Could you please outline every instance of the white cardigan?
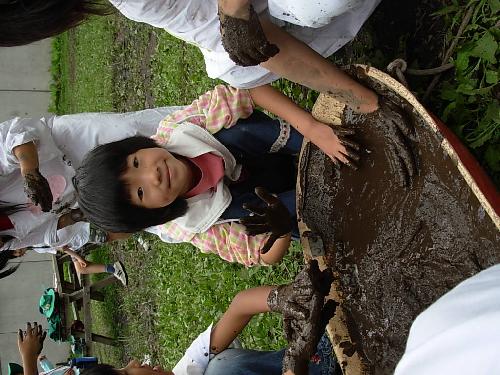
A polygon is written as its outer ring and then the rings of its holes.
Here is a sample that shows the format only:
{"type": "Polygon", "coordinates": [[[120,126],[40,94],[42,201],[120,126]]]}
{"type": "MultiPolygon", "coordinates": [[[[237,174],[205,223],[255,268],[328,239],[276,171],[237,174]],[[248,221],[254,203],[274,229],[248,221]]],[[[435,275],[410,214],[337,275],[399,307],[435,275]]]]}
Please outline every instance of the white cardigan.
{"type": "MultiPolygon", "coordinates": [[[[237,164],[234,157],[227,148],[223,145],[211,134],[206,130],[196,125],[184,121],[173,130],[167,143],[163,145],[168,151],[189,158],[193,158],[206,153],[211,153],[220,156],[224,159],[224,171],[225,177],[233,181],[237,180],[241,172],[241,165],[237,164]]],[[[229,205],[231,201],[231,195],[228,188],[225,184],[222,178],[218,183],[215,190],[212,190],[187,199],[188,207],[186,214],[174,220],[174,222],[183,228],[194,233],[200,233],[204,232],[217,222],[224,211],[229,205]]]]}

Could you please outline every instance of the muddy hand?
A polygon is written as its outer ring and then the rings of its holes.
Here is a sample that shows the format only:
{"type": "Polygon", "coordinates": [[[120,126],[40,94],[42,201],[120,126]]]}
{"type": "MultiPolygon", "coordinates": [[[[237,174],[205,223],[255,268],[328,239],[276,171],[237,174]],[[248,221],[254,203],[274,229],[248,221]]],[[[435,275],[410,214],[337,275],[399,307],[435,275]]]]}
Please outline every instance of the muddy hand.
{"type": "Polygon", "coordinates": [[[247,19],[233,17],[223,13],[222,9],[219,8],[219,16],[221,28],[222,44],[232,60],[237,64],[243,66],[253,66],[261,63],[276,55],[279,51],[278,47],[267,40],[257,15],[252,6],[250,5],[249,10],[249,14],[247,19]]]}
{"type": "Polygon", "coordinates": [[[379,129],[386,139],[389,152],[389,161],[392,172],[397,176],[401,186],[410,186],[413,179],[418,174],[415,157],[412,150],[411,143],[418,141],[415,132],[414,125],[403,109],[395,105],[385,98],[379,97],[379,107],[376,111],[365,114],[358,113],[347,107],[344,111],[343,116],[343,123],[348,125],[355,124],[363,124],[367,126],[374,126],[379,129]]]}
{"type": "Polygon", "coordinates": [[[53,196],[48,182],[43,175],[41,175],[38,169],[33,169],[23,173],[24,181],[24,190],[29,199],[36,205],[39,204],[44,212],[48,212],[52,207],[53,196]]]}
{"type": "Polygon", "coordinates": [[[324,305],[324,297],[319,293],[313,297],[311,304],[311,314],[309,319],[303,321],[295,320],[289,320],[287,329],[291,338],[283,359],[283,373],[290,370],[296,375],[307,374],[308,364],[312,355],[316,353],[317,345],[321,337],[325,331],[326,325],[333,316],[337,305],[336,301],[330,300],[324,305]]]}
{"type": "Polygon", "coordinates": [[[245,225],[247,234],[251,236],[270,232],[271,234],[261,251],[262,255],[268,251],[277,239],[290,233],[292,229],[292,219],[287,209],[281,201],[276,197],[270,194],[263,187],[258,187],[254,189],[258,197],[266,203],[265,207],[255,204],[244,204],[244,208],[252,212],[255,216],[248,216],[240,219],[241,224],[245,225]]]}

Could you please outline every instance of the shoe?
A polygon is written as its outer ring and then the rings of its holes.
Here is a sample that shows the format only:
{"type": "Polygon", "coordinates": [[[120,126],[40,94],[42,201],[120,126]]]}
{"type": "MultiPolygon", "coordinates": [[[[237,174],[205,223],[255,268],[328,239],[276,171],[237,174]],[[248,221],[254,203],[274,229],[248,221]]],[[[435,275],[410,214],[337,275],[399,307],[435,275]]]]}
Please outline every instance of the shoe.
{"type": "Polygon", "coordinates": [[[123,285],[123,286],[127,286],[128,282],[127,274],[126,273],[121,262],[118,261],[113,264],[115,271],[113,274],[123,285]]]}

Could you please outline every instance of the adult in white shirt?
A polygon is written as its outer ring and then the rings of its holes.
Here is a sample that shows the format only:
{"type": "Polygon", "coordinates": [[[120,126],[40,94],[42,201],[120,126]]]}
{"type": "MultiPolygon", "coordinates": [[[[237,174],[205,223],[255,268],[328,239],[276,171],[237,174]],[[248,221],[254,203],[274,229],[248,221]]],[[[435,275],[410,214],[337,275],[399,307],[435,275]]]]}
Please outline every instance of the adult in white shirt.
{"type": "MultiPolygon", "coordinates": [[[[353,110],[366,113],[375,111],[378,107],[377,95],[350,78],[324,57],[332,54],[353,38],[381,0],[246,0],[245,0],[109,0],[127,18],[165,29],[173,35],[199,47],[204,57],[208,76],[218,78],[238,88],[252,88],[266,84],[280,77],[284,77],[318,91],[331,93],[350,106],[353,110]],[[244,61],[245,65],[261,63],[255,66],[238,66],[225,50],[231,47],[231,57],[239,56],[239,64],[248,57],[251,61],[244,61]],[[226,24],[227,17],[233,20],[242,27],[236,28],[226,24]],[[224,37],[220,34],[219,10],[222,18],[224,37]],[[264,51],[261,56],[251,58],[252,53],[260,54],[259,50],[264,51]],[[228,39],[235,42],[230,46],[228,39]],[[251,52],[243,49],[252,47],[251,52]],[[235,53],[234,48],[243,50],[235,53]],[[262,40],[263,49],[258,45],[262,40]],[[240,33],[244,38],[237,38],[240,33]]],[[[105,14],[106,10],[89,0],[48,0],[41,2],[34,0],[0,2],[0,45],[5,46],[19,45],[57,34],[84,21],[91,14],[105,14]]]]}
{"type": "Polygon", "coordinates": [[[500,374],[500,363],[498,359],[500,344],[500,265],[495,265],[473,276],[459,284],[439,299],[417,317],[410,330],[405,353],[396,367],[395,375],[471,374],[478,375],[500,374]]]}
{"type": "Polygon", "coordinates": [[[89,223],[77,222],[71,218],[71,209],[76,208],[76,198],[71,179],[74,175],[74,170],[80,163],[86,153],[98,145],[133,135],[151,136],[155,132],[159,122],[166,116],[180,107],[166,107],[122,114],[104,113],[86,113],[71,115],[46,117],[37,119],[15,118],[0,124],[0,210],[7,211],[7,215],[2,215],[0,230],[0,251],[19,249],[34,246],[61,247],[70,244],[71,248],[78,249],[89,241],[90,232],[89,223]],[[37,169],[42,193],[52,197],[45,205],[46,212],[31,203],[24,191],[26,169],[37,169]],[[21,148],[29,148],[32,158],[19,160],[20,154],[15,151],[21,148]],[[31,164],[29,168],[22,165],[27,162],[31,164]]]}

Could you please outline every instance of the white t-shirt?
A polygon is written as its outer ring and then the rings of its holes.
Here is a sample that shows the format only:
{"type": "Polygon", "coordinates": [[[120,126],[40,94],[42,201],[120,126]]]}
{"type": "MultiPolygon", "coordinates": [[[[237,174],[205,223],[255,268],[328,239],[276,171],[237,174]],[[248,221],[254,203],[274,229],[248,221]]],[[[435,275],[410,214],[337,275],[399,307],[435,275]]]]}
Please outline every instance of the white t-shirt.
{"type": "Polygon", "coordinates": [[[6,243],[0,250],[13,250],[29,246],[49,245],[53,247],[66,245],[73,242],[75,246],[88,240],[89,225],[83,223],[65,228],[63,232],[57,230],[58,217],[70,207],[75,207],[76,198],[71,179],[74,175],[74,170],[81,162],[85,154],[98,145],[136,135],[150,136],[155,133],[159,123],[163,118],[182,107],[165,107],[121,114],[109,113],[88,113],[40,118],[16,118],[0,123],[0,200],[9,205],[25,204],[29,202],[24,192],[23,181],[19,168],[19,163],[12,150],[17,146],[33,141],[37,147],[40,171],[48,180],[55,199],[52,212],[42,212],[37,206],[8,215],[15,228],[1,231],[0,234],[13,236],[15,239],[6,243]]]}
{"type": "MultiPolygon", "coordinates": [[[[219,21],[217,13],[217,0],[109,0],[125,17],[132,20],[146,23],[159,28],[163,28],[176,37],[199,47],[204,57],[208,77],[218,78],[237,88],[252,88],[272,82],[280,77],[259,66],[243,67],[236,65],[230,58],[222,46],[219,21]]],[[[275,23],[325,57],[332,54],[352,39],[381,0],[327,0],[309,1],[306,24],[311,20],[322,20],[321,23],[328,23],[318,28],[311,28],[285,22],[286,21],[298,21],[296,16],[291,18],[289,8],[296,5],[299,13],[307,0],[252,0],[255,11],[262,15],[266,15],[275,23]],[[342,13],[335,17],[324,17],[325,8],[331,14],[342,13]]]]}
{"type": "Polygon", "coordinates": [[[395,375],[457,375],[462,374],[487,375],[500,374],[500,264],[491,267],[464,281],[443,296],[418,316],[412,325],[409,335],[405,352],[396,368],[395,375]]]}
{"type": "Polygon", "coordinates": [[[211,358],[210,353],[210,337],[212,329],[212,324],[195,339],[186,351],[184,355],[171,371],[176,375],[203,375],[211,358]]]}

